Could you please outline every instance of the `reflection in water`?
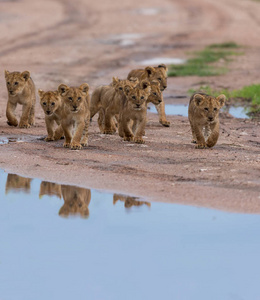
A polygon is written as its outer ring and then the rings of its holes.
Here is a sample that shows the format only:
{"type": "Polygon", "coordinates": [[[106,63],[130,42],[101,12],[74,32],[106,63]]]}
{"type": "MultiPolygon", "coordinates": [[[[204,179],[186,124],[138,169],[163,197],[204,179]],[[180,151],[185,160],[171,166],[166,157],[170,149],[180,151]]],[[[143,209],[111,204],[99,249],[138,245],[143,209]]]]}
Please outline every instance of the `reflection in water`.
{"type": "Polygon", "coordinates": [[[30,193],[31,183],[31,181],[32,179],[19,176],[15,174],[8,174],[6,183],[6,187],[5,191],[7,195],[8,193],[8,192],[12,190],[15,191],[20,191],[28,193],[30,193]]]}
{"type": "Polygon", "coordinates": [[[91,193],[90,189],[88,189],[72,186],[66,185],[62,185],[61,187],[63,199],[64,199],[64,204],[61,208],[59,212],[59,215],[66,217],[70,215],[79,215],[84,218],[87,218],[89,215],[89,208],[88,208],[91,198],[91,193]]]}
{"type": "Polygon", "coordinates": [[[45,195],[50,196],[56,196],[60,198],[60,200],[62,196],[61,193],[61,185],[59,184],[54,183],[45,181],[42,181],[40,187],[39,198],[43,198],[41,197],[45,195]]]}
{"type": "Polygon", "coordinates": [[[131,208],[133,206],[137,206],[148,205],[146,206],[151,207],[151,203],[144,201],[139,201],[137,197],[133,197],[120,194],[114,194],[113,197],[113,204],[115,205],[117,201],[121,201],[124,202],[124,206],[127,208],[131,208]]]}
{"type": "MultiPolygon", "coordinates": [[[[40,199],[44,196],[55,196],[61,199],[63,198],[64,202],[63,206],[59,209],[59,215],[63,217],[78,216],[84,218],[88,218],[89,214],[89,206],[91,199],[91,190],[75,186],[57,184],[52,182],[42,181],[40,185],[39,197],[40,199]]],[[[30,192],[31,184],[32,179],[23,177],[15,174],[8,174],[6,184],[6,194],[10,191],[20,192],[20,191],[28,193],[30,192]]],[[[134,206],[140,206],[145,205],[149,207],[152,205],[149,202],[139,201],[137,197],[131,197],[126,195],[118,194],[114,194],[113,199],[113,205],[118,201],[124,202],[124,206],[127,208],[134,206]]]]}

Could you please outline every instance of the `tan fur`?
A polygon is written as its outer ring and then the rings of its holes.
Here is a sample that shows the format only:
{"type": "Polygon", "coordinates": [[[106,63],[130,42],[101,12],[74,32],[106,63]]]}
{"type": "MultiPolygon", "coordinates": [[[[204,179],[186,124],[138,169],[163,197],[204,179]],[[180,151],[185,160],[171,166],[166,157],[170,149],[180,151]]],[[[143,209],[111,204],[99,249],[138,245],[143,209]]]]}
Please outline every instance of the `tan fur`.
{"type": "Polygon", "coordinates": [[[203,149],[201,148],[213,147],[217,142],[219,135],[219,112],[220,108],[224,105],[226,99],[225,95],[221,95],[216,98],[202,93],[197,93],[192,96],[190,100],[188,111],[188,116],[191,127],[192,132],[193,140],[192,142],[197,143],[196,149],[197,148],[203,149]]]}
{"type": "Polygon", "coordinates": [[[88,189],[77,187],[76,186],[62,185],[61,187],[62,191],[62,195],[64,200],[64,205],[60,208],[59,215],[66,217],[70,215],[79,215],[84,218],[87,218],[89,215],[89,208],[88,208],[91,198],[91,191],[88,189]]]}
{"type": "Polygon", "coordinates": [[[8,99],[7,106],[6,110],[7,124],[11,126],[18,126],[18,121],[15,115],[15,110],[18,104],[22,104],[22,113],[19,124],[19,127],[24,128],[28,128],[35,123],[35,105],[36,101],[35,88],[33,81],[30,77],[30,72],[26,71],[22,72],[23,73],[17,72],[10,72],[6,70],[5,73],[6,84],[8,92],[8,99]]]}
{"type": "Polygon", "coordinates": [[[23,177],[15,174],[8,174],[6,183],[6,187],[5,191],[6,195],[9,191],[13,190],[16,191],[22,191],[28,193],[30,192],[30,188],[31,188],[30,184],[32,179],[23,177]]]}
{"type": "Polygon", "coordinates": [[[63,107],[61,119],[61,125],[64,132],[65,141],[63,146],[69,148],[73,150],[80,149],[84,146],[88,146],[88,130],[90,119],[90,100],[88,92],[89,88],[88,84],[84,83],[78,87],[69,87],[62,83],[58,88],[59,93],[61,97],[63,103],[63,107]],[[74,134],[72,137],[72,130],[74,126],[74,134]]]}
{"type": "Polygon", "coordinates": [[[45,92],[39,89],[38,92],[40,99],[40,103],[43,110],[45,114],[45,119],[46,127],[48,135],[45,139],[45,141],[51,141],[58,140],[62,138],[64,134],[61,125],[62,109],[63,111],[62,103],[60,95],[57,91],[51,91],[45,92]],[[55,129],[55,121],[58,126],[56,130],[55,129]]]}
{"type": "Polygon", "coordinates": [[[124,86],[125,97],[123,102],[121,106],[119,118],[119,135],[124,138],[125,141],[133,141],[137,143],[144,143],[143,137],[146,123],[147,107],[147,100],[149,96],[151,91],[151,87],[144,83],[144,86],[139,85],[135,87],[129,86],[124,86]],[[133,123],[133,129],[131,127],[133,123]]]}
{"type": "Polygon", "coordinates": [[[140,206],[145,205],[149,207],[152,205],[149,202],[137,200],[139,198],[128,196],[127,196],[119,194],[114,194],[113,197],[113,202],[114,206],[117,202],[117,201],[121,201],[125,203],[124,204],[125,208],[129,208],[133,206],[140,206]]]}
{"type": "Polygon", "coordinates": [[[91,114],[91,119],[99,110],[99,115],[98,122],[101,133],[108,134],[112,134],[116,132],[115,119],[119,113],[120,108],[124,97],[123,89],[126,84],[128,85],[135,86],[139,81],[132,78],[131,81],[127,80],[121,80],[114,76],[112,82],[109,86],[101,86],[95,89],[92,95],[91,100],[91,104],[90,108],[91,114]]]}
{"type": "Polygon", "coordinates": [[[60,198],[61,198],[61,185],[59,184],[54,183],[45,181],[42,181],[40,187],[39,198],[43,198],[41,197],[45,195],[50,196],[56,196],[60,198]]]}
{"type": "MultiPolygon", "coordinates": [[[[139,79],[139,81],[142,81],[146,79],[150,81],[150,82],[154,81],[158,81],[160,83],[160,87],[161,91],[165,90],[167,87],[167,69],[166,65],[162,64],[157,67],[155,67],[149,66],[144,69],[135,69],[129,72],[127,79],[128,78],[135,77],[139,79]]],[[[170,122],[166,120],[165,108],[165,104],[162,96],[162,100],[159,104],[155,105],[156,108],[159,115],[159,121],[163,126],[168,127],[170,126],[170,122]]]]}

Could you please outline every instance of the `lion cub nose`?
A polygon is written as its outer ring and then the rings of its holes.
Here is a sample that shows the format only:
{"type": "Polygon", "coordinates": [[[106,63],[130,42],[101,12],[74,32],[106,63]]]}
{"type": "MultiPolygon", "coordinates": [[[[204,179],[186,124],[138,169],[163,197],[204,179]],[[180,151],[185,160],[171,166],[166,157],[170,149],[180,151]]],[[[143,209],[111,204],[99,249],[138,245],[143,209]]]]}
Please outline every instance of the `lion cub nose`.
{"type": "Polygon", "coordinates": [[[48,110],[48,111],[45,112],[48,114],[50,114],[52,112],[48,110]]]}
{"type": "Polygon", "coordinates": [[[75,105],[72,107],[75,109],[77,109],[77,106],[75,105]]]}
{"type": "Polygon", "coordinates": [[[213,121],[213,117],[209,117],[209,119],[208,117],[209,121],[213,121]]]}

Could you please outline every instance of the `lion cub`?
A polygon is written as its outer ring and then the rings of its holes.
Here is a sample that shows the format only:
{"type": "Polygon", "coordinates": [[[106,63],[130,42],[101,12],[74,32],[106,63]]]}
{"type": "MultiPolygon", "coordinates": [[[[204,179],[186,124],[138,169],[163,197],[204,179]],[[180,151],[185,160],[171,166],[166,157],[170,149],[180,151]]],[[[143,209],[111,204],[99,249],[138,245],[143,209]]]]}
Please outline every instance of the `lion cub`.
{"type": "Polygon", "coordinates": [[[86,82],[78,87],[69,87],[64,84],[59,85],[58,91],[61,96],[61,100],[63,101],[63,108],[61,118],[61,125],[64,132],[65,137],[65,141],[63,146],[75,150],[80,149],[84,146],[88,146],[88,130],[90,119],[90,100],[88,92],[89,90],[89,86],[86,82]],[[74,126],[74,133],[72,137],[72,129],[74,126]]]}
{"type": "MultiPolygon", "coordinates": [[[[166,66],[167,65],[161,64],[156,67],[149,66],[144,69],[135,69],[131,71],[130,71],[127,78],[134,77],[138,78],[140,82],[144,80],[149,80],[150,82],[154,81],[158,81],[160,83],[160,87],[161,91],[164,91],[167,87],[167,72],[168,70],[166,66]]],[[[165,104],[163,99],[162,97],[162,100],[159,104],[155,105],[156,108],[159,115],[159,121],[163,126],[168,127],[170,126],[170,122],[166,120],[165,108],[165,104]]]]}
{"type": "Polygon", "coordinates": [[[45,139],[45,141],[52,141],[61,139],[64,134],[61,125],[62,109],[63,111],[62,103],[60,95],[58,91],[51,91],[45,92],[39,88],[38,92],[40,99],[40,103],[43,110],[45,114],[45,119],[46,127],[48,135],[45,139]],[[56,130],[54,130],[55,121],[58,126],[56,130]]]}
{"type": "Polygon", "coordinates": [[[220,108],[225,104],[226,96],[222,94],[216,98],[203,93],[197,93],[192,96],[191,97],[188,110],[188,116],[192,132],[193,140],[192,142],[197,144],[196,148],[203,149],[201,148],[213,147],[217,142],[219,135],[219,112],[220,108]]]}
{"type": "Polygon", "coordinates": [[[28,128],[32,125],[34,125],[35,119],[35,105],[36,101],[35,88],[33,81],[30,77],[30,71],[25,71],[21,73],[19,72],[10,72],[5,69],[5,74],[6,84],[8,92],[8,99],[6,113],[7,120],[7,124],[11,126],[18,126],[18,121],[15,115],[15,110],[18,104],[22,104],[22,113],[19,124],[19,127],[24,128],[28,128]]]}
{"type": "Polygon", "coordinates": [[[141,82],[141,84],[135,87],[127,85],[124,88],[125,97],[123,103],[121,104],[121,108],[119,116],[119,135],[124,138],[125,141],[133,141],[136,143],[145,143],[142,137],[144,132],[146,123],[147,107],[147,100],[150,94],[151,90],[150,85],[147,85],[147,82],[141,82]],[[134,130],[131,128],[133,126],[134,130]]]}

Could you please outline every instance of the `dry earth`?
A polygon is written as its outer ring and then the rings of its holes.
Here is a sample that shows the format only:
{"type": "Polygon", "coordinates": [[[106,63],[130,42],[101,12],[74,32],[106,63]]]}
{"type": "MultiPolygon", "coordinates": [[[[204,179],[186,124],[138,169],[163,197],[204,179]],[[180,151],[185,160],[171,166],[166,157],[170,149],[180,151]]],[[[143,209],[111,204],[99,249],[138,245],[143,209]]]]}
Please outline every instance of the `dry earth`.
{"type": "MultiPolygon", "coordinates": [[[[0,63],[2,70],[0,81],[0,130],[2,142],[6,138],[20,139],[21,141],[0,145],[0,168],[25,176],[42,178],[46,180],[120,192],[133,195],[138,195],[152,201],[162,201],[210,207],[237,212],[260,213],[260,159],[259,122],[233,118],[227,115],[221,115],[221,135],[218,143],[213,149],[196,150],[190,142],[191,134],[187,118],[179,116],[170,116],[171,128],[164,128],[159,124],[156,115],[149,113],[146,144],[140,145],[123,142],[117,135],[105,136],[99,134],[96,119],[91,123],[89,147],[81,151],[71,151],[62,147],[62,141],[50,143],[43,142],[42,138],[46,133],[43,114],[37,102],[36,126],[30,129],[23,129],[7,127],[5,114],[7,95],[3,73],[4,69],[20,71],[29,70],[37,88],[45,90],[57,89],[58,84],[78,85],[84,82],[89,83],[92,91],[98,84],[108,84],[114,75],[125,78],[131,69],[141,66],[141,61],[148,58],[163,57],[187,58],[189,52],[200,49],[209,44],[230,41],[246,46],[244,49],[245,55],[237,57],[229,64],[230,72],[223,76],[206,78],[191,77],[181,78],[169,78],[168,89],[163,93],[167,102],[177,103],[179,95],[186,96],[189,88],[197,88],[204,82],[216,87],[236,88],[253,83],[259,83],[260,73],[259,53],[260,49],[260,3],[248,0],[190,0],[176,1],[162,0],[126,1],[112,0],[98,1],[80,0],[70,1],[66,0],[12,1],[0,1],[0,63]]],[[[188,103],[188,97],[181,101],[188,103]]]]}

